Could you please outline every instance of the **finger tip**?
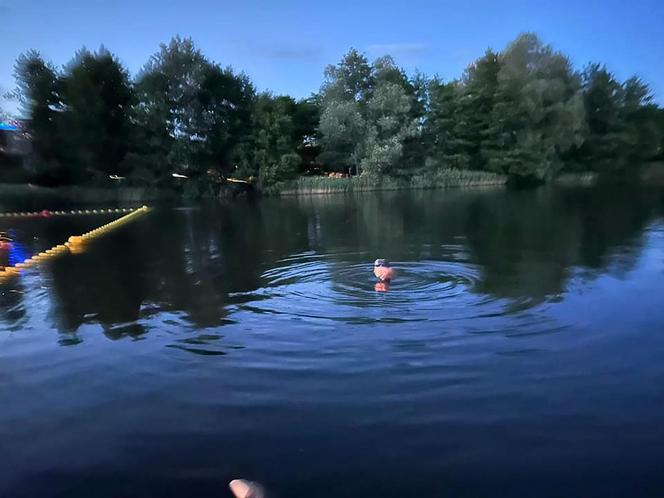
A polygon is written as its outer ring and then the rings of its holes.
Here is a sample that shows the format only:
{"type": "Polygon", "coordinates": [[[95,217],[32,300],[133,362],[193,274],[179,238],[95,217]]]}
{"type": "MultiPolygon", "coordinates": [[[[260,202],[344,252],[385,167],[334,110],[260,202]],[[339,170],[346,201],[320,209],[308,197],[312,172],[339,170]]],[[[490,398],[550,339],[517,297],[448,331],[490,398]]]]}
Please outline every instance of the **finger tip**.
{"type": "Polygon", "coordinates": [[[251,494],[251,487],[248,482],[242,479],[235,479],[230,481],[229,486],[230,490],[236,498],[248,498],[251,494]]]}

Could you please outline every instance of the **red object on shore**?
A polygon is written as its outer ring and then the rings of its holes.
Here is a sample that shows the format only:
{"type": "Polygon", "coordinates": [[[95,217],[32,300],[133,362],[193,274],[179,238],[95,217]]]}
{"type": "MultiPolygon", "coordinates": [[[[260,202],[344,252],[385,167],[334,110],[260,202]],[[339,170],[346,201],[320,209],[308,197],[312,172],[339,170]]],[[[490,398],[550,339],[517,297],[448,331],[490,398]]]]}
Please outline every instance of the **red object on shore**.
{"type": "Polygon", "coordinates": [[[46,218],[47,218],[51,216],[51,212],[47,210],[44,210],[40,212],[40,216],[46,218]]]}

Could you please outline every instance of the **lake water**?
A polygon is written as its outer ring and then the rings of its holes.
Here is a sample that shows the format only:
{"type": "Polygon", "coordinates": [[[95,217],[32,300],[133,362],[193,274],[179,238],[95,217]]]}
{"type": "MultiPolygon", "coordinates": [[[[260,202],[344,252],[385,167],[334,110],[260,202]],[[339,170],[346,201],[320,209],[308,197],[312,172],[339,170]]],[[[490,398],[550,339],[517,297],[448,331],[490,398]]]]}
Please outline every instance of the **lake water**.
{"type": "MultiPolygon", "coordinates": [[[[543,189],[535,191],[422,192],[235,202],[231,205],[182,209],[161,208],[91,245],[85,254],[64,256],[0,285],[0,496],[14,498],[225,497],[231,477],[254,478],[282,497],[664,497],[664,192],[653,190],[543,189]],[[376,291],[371,262],[380,256],[391,260],[399,275],[386,292],[376,291]]],[[[12,229],[17,250],[32,254],[113,219],[102,215],[29,220],[0,219],[0,231],[12,229]]]]}

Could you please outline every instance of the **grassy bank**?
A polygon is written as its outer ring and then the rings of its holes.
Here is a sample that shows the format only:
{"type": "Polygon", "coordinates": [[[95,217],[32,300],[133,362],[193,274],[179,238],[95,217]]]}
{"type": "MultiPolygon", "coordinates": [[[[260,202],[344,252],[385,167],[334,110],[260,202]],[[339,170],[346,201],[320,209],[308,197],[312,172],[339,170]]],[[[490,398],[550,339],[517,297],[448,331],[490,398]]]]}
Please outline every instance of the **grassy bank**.
{"type": "Polygon", "coordinates": [[[598,180],[598,174],[591,172],[586,172],[582,173],[566,173],[560,175],[554,179],[554,183],[561,185],[570,186],[592,186],[596,184],[598,180]]]}
{"type": "Polygon", "coordinates": [[[417,175],[408,180],[385,177],[379,180],[362,176],[350,178],[308,177],[301,177],[292,181],[283,183],[274,188],[274,193],[284,196],[293,195],[305,195],[328,194],[374,191],[417,189],[437,189],[470,188],[504,186],[508,177],[488,172],[464,170],[442,170],[435,174],[417,175]]]}
{"type": "Polygon", "coordinates": [[[167,198],[173,196],[167,192],[155,189],[134,187],[101,188],[72,186],[68,187],[49,188],[27,184],[0,184],[0,205],[5,209],[25,208],[30,207],[37,209],[51,208],[66,205],[84,205],[95,206],[118,205],[132,205],[154,200],[167,198]]]}

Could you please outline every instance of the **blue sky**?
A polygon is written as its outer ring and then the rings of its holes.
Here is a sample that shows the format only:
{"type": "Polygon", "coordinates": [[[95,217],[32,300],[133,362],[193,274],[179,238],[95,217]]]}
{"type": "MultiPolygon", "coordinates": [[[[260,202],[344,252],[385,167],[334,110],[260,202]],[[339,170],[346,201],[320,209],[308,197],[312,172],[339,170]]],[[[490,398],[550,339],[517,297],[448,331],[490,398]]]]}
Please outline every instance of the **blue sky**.
{"type": "MultiPolygon", "coordinates": [[[[12,72],[15,59],[24,50],[35,48],[57,65],[64,65],[81,46],[96,49],[103,43],[135,74],[160,44],[174,35],[191,36],[209,58],[247,73],[260,90],[267,89],[300,97],[308,95],[320,86],[325,65],[335,62],[352,46],[372,57],[389,52],[409,71],[416,69],[450,79],[459,76],[467,64],[482,54],[487,47],[501,49],[521,31],[535,31],[548,43],[569,55],[577,67],[591,61],[603,62],[622,79],[636,73],[650,83],[658,102],[664,102],[664,2],[652,0],[614,1],[519,1],[513,0],[425,1],[391,2],[386,0],[317,2],[291,1],[236,1],[190,0],[186,1],[126,0],[0,0],[0,93],[14,87],[12,72]]],[[[13,111],[13,105],[3,101],[2,107],[13,111]]]]}

